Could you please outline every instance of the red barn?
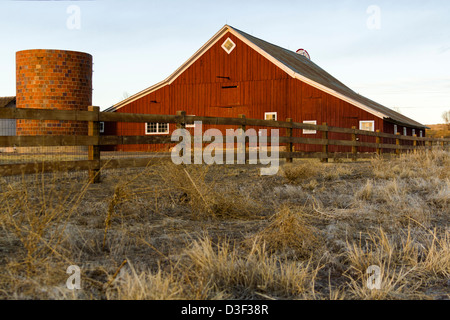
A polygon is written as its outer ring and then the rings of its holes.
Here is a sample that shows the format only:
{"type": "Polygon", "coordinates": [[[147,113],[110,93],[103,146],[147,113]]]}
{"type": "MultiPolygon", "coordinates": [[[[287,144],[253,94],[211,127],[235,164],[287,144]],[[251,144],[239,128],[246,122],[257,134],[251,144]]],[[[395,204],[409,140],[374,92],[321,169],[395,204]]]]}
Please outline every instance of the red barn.
{"type": "MultiPolygon", "coordinates": [[[[114,112],[152,114],[174,114],[179,110],[184,110],[188,115],[226,117],[236,117],[243,113],[247,118],[284,120],[291,117],[296,122],[319,124],[326,123],[331,126],[350,128],[354,126],[360,129],[395,134],[425,136],[425,126],[405,116],[356,93],[318,66],[304,55],[285,49],[250,35],[226,24],[186,62],[165,80],[142,91],[113,106],[105,111],[114,112]]],[[[175,128],[175,124],[153,123],[105,123],[104,135],[169,135],[175,128]]],[[[114,147],[119,151],[141,151],[156,150],[154,145],[128,145],[114,147]]],[[[295,130],[293,135],[308,137],[321,137],[320,132],[295,130]]],[[[296,150],[313,151],[321,151],[320,147],[296,145],[296,150]]],[[[329,139],[349,139],[344,134],[330,133],[329,139]]],[[[347,147],[330,147],[330,151],[349,151],[347,147]]],[[[362,141],[372,141],[370,137],[361,137],[362,141]]]]}

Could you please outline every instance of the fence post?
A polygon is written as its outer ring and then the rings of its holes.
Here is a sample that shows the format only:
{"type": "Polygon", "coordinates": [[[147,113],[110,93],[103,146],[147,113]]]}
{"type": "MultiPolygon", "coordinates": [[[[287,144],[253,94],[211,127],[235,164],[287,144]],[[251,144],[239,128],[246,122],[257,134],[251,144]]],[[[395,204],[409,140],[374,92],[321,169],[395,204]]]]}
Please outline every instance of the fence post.
{"type": "MultiPolygon", "coordinates": [[[[293,144],[291,141],[287,143],[286,148],[287,153],[292,153],[293,151],[293,144]]],[[[293,134],[293,130],[292,127],[286,129],[286,138],[287,136],[290,140],[291,139],[293,134]]],[[[286,158],[286,163],[291,163],[293,162],[293,158],[289,156],[287,157],[286,158]]],[[[286,121],[287,122],[291,123],[293,122],[292,118],[287,118],[286,121]]]]}
{"type": "Polygon", "coordinates": [[[326,122],[325,122],[321,124],[327,128],[323,131],[322,132],[322,138],[323,140],[327,140],[326,144],[322,146],[322,152],[326,154],[326,158],[323,158],[320,162],[327,163],[329,162],[328,155],[328,127],[326,122]]]}
{"type": "MultiPolygon", "coordinates": [[[[382,153],[382,149],[379,145],[381,144],[381,139],[377,134],[376,139],[376,144],[378,144],[377,148],[376,149],[376,153],[379,157],[382,153]]],[[[380,130],[376,130],[376,132],[378,135],[381,131],[380,130]]]]}
{"type": "Polygon", "coordinates": [[[100,108],[95,106],[88,106],[88,111],[96,112],[96,121],[88,121],[88,135],[91,136],[97,137],[96,144],[88,147],[88,160],[96,161],[94,168],[89,170],[89,178],[92,183],[101,183],[100,168],[100,148],[99,143],[100,127],[99,120],[98,122],[99,116],[100,108]]]}
{"type": "MultiPolygon", "coordinates": [[[[176,116],[178,116],[182,119],[177,119],[176,125],[176,129],[185,129],[186,127],[186,120],[185,115],[186,117],[186,112],[184,111],[177,111],[176,114],[176,116]]],[[[191,161],[193,161],[194,157],[192,150],[196,150],[192,147],[194,147],[194,140],[191,140],[190,147],[189,145],[191,152],[191,161]]],[[[183,143],[184,145],[185,141],[183,138],[183,143]]],[[[184,150],[186,150],[185,148],[184,150]]]]}
{"type": "MultiPolygon", "coordinates": [[[[245,120],[244,120],[244,124],[240,126],[241,128],[244,132],[246,131],[246,127],[245,120]]],[[[240,114],[239,113],[238,118],[243,119],[246,119],[246,116],[242,114],[240,114]]]]}
{"type": "MultiPolygon", "coordinates": [[[[414,153],[417,154],[417,140],[414,140],[413,143],[414,149],[414,153]]],[[[413,135],[415,137],[413,138],[417,138],[417,134],[413,135]]]]}
{"type": "MultiPolygon", "coordinates": [[[[400,138],[399,140],[397,137],[396,142],[396,146],[400,146],[401,144],[400,138]]],[[[400,150],[401,152],[400,148],[396,148],[396,155],[400,155],[400,150]]],[[[400,133],[398,132],[395,134],[398,136],[400,136],[400,133]]]]}
{"type": "MultiPolygon", "coordinates": [[[[244,157],[245,157],[246,151],[246,146],[245,135],[246,129],[245,120],[246,116],[242,114],[239,114],[237,118],[244,119],[244,124],[240,126],[241,131],[242,130],[241,134],[244,136],[244,140],[243,145],[239,144],[237,150],[238,153],[244,153],[244,157]]],[[[244,160],[247,161],[247,160],[248,159],[244,160]]]]}
{"type": "Polygon", "coordinates": [[[179,129],[185,129],[186,125],[186,118],[185,120],[186,112],[184,111],[177,111],[176,114],[176,116],[179,116],[183,118],[178,122],[177,121],[176,128],[179,129]]]}
{"type": "MultiPolygon", "coordinates": [[[[354,144],[352,147],[352,161],[357,161],[357,148],[356,144],[357,140],[357,137],[355,132],[353,132],[352,135],[352,140],[354,144]]],[[[356,126],[352,126],[352,129],[355,130],[357,129],[356,126]]]]}

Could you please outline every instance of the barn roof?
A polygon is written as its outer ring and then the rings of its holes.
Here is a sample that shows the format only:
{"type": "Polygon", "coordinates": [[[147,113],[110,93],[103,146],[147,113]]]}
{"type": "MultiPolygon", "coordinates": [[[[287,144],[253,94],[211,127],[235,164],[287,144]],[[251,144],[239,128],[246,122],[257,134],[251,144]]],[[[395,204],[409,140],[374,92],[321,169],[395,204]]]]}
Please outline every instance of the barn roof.
{"type": "Polygon", "coordinates": [[[184,64],[165,80],[130,97],[104,111],[115,111],[151,92],[171,83],[224,35],[225,33],[230,32],[275,64],[291,76],[360,108],[383,119],[387,119],[394,122],[420,128],[427,128],[424,125],[378,103],[358,94],[328,73],[310,60],[297,53],[270,43],[255,37],[228,25],[226,25],[202,47],[184,64]]]}
{"type": "Polygon", "coordinates": [[[15,102],[16,98],[15,96],[11,97],[0,97],[0,108],[8,106],[10,103],[15,102]]]}

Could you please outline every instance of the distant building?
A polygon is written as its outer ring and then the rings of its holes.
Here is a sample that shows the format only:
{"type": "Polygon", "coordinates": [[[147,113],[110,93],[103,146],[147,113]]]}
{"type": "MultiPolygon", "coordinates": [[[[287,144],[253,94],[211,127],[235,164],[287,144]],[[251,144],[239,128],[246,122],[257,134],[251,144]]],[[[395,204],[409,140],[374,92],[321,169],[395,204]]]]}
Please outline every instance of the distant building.
{"type": "MultiPolygon", "coordinates": [[[[0,136],[15,136],[16,134],[16,120],[14,119],[0,119],[0,136]]],[[[16,97],[0,97],[0,108],[15,108],[16,106],[16,97]]],[[[6,148],[0,148],[0,152],[13,152],[17,149],[14,147],[10,147],[6,148]]]]}
{"type": "MultiPolygon", "coordinates": [[[[15,136],[16,134],[16,120],[14,119],[0,119],[0,136],[15,136]]],[[[0,97],[0,108],[15,108],[16,106],[16,98],[15,96],[13,97],[0,97]]]]}

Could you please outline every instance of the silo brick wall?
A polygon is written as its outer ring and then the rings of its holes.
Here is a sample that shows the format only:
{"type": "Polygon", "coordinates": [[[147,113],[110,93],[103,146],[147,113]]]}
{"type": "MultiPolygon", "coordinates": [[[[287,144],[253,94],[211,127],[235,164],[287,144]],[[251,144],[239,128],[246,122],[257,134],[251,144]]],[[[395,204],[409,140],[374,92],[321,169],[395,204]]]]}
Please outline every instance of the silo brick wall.
{"type": "MultiPolygon", "coordinates": [[[[85,53],[72,51],[54,50],[25,50],[16,53],[16,90],[17,108],[29,108],[63,110],[87,110],[92,103],[92,55],[85,53]]],[[[88,135],[88,122],[70,121],[55,121],[17,120],[17,135],[88,135]]]]}

